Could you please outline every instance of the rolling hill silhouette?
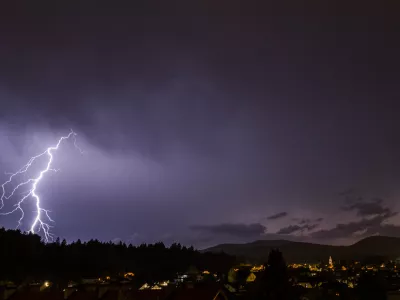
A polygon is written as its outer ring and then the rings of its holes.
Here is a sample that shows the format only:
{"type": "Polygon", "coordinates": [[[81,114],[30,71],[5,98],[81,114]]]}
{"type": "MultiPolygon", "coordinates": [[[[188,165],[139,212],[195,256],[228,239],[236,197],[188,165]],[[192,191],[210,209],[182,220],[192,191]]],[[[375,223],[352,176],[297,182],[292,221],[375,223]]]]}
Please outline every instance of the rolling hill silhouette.
{"type": "Polygon", "coordinates": [[[203,250],[205,252],[224,252],[228,254],[234,255],[252,262],[265,262],[270,251],[277,248],[282,252],[285,258],[288,263],[299,263],[304,262],[311,263],[328,260],[329,256],[332,256],[334,260],[363,260],[372,257],[383,257],[386,259],[395,259],[400,256],[400,238],[381,236],[372,236],[359,241],[352,245],[346,246],[338,246],[318,244],[302,242],[296,242],[284,240],[261,240],[250,243],[242,244],[222,244],[203,250]]]}

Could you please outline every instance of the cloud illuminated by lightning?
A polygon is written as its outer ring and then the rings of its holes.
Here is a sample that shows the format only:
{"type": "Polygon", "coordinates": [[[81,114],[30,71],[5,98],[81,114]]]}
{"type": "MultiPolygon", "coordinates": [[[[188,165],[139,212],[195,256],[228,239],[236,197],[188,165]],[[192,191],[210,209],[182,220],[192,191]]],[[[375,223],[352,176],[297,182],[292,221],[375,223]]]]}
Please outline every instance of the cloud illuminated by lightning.
{"type": "Polygon", "coordinates": [[[25,214],[21,206],[26,199],[33,198],[36,209],[36,216],[31,225],[29,232],[33,233],[37,232],[38,233],[42,231],[46,242],[53,240],[53,236],[50,232],[51,226],[45,222],[47,221],[54,222],[51,218],[49,214],[50,211],[41,207],[40,198],[36,192],[38,185],[46,173],[53,171],[57,172],[57,170],[52,168],[53,156],[53,151],[57,151],[63,141],[72,138],[75,147],[82,153],[83,153],[76,143],[76,138],[77,134],[71,130],[69,134],[61,137],[56,145],[48,148],[40,154],[33,157],[20,169],[14,173],[6,173],[10,176],[8,180],[1,185],[0,210],[0,215],[10,215],[20,210],[21,216],[19,220],[17,228],[20,226],[25,214]],[[15,185],[11,192],[7,194],[7,186],[13,184],[16,180],[18,175],[25,175],[35,161],[43,156],[47,156],[47,163],[44,169],[42,169],[37,177],[30,178],[15,185]],[[13,209],[9,211],[3,212],[4,205],[4,201],[16,196],[21,196],[16,204],[14,204],[13,209]],[[17,191],[26,186],[30,187],[28,190],[18,194],[17,191]]]}

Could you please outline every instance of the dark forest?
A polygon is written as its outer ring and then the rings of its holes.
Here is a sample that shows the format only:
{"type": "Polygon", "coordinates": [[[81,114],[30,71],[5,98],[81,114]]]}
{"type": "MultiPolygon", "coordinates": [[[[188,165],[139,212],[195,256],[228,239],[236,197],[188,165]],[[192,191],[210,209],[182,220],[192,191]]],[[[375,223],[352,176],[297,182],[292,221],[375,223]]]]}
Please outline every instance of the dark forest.
{"type": "Polygon", "coordinates": [[[97,240],[91,240],[87,242],[76,241],[68,244],[65,240],[58,239],[51,243],[44,243],[38,235],[27,233],[22,233],[18,230],[6,230],[0,227],[0,253],[2,260],[0,271],[0,279],[17,282],[39,280],[50,280],[65,285],[70,279],[78,282],[83,278],[95,278],[109,276],[117,277],[124,272],[134,272],[136,282],[147,282],[172,279],[179,273],[184,272],[193,266],[200,270],[207,270],[214,273],[226,273],[235,262],[235,258],[226,254],[202,253],[191,247],[186,247],[176,243],[167,248],[163,243],[143,244],[139,246],[127,245],[121,242],[117,244],[110,242],[101,242],[97,240]]]}

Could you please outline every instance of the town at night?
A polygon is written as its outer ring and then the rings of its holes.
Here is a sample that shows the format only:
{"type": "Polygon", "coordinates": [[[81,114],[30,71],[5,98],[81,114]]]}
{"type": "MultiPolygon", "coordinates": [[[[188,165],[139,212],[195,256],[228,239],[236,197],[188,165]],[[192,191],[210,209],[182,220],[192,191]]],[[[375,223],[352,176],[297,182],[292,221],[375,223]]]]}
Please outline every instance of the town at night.
{"type": "Polygon", "coordinates": [[[0,300],[331,300],[400,300],[400,88],[400,42],[399,1],[354,1],[186,0],[84,0],[78,1],[16,0],[0,2],[0,300]]]}

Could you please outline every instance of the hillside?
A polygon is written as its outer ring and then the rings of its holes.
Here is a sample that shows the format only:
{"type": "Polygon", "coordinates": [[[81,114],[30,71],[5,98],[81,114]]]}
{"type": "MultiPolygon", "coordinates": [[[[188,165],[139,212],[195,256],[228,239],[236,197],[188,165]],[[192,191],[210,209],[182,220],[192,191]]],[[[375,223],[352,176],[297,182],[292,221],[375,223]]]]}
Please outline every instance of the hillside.
{"type": "Polygon", "coordinates": [[[266,259],[271,249],[277,248],[282,251],[287,262],[308,262],[327,261],[330,255],[336,260],[342,259],[346,260],[355,259],[361,260],[375,256],[382,256],[390,259],[394,259],[400,256],[400,238],[377,236],[372,236],[364,239],[350,246],[337,246],[279,240],[262,240],[244,244],[223,244],[203,250],[206,252],[223,252],[243,258],[253,262],[264,262],[266,259]]]}

